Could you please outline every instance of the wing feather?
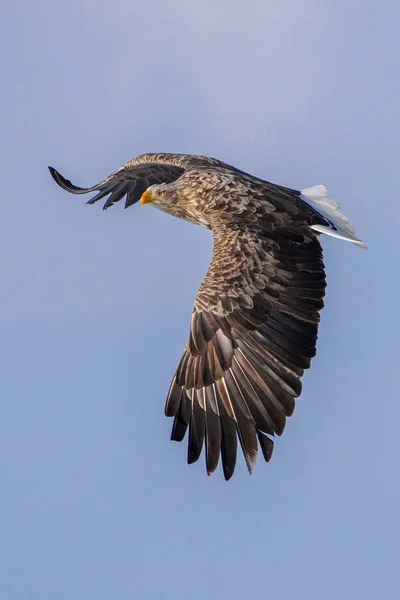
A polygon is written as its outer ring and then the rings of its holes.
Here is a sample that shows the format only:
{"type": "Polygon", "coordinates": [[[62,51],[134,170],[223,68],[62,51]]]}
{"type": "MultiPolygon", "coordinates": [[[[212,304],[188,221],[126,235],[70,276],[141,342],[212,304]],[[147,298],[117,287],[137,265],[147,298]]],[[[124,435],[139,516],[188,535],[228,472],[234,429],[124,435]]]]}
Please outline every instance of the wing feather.
{"type": "MultiPolygon", "coordinates": [[[[207,472],[209,476],[215,471],[218,466],[222,440],[221,435],[221,421],[219,415],[211,409],[209,404],[206,398],[203,399],[206,407],[205,412],[205,432],[206,462],[207,472]]],[[[207,388],[203,388],[204,394],[207,388]]],[[[212,385],[208,387],[212,389],[212,385]]]]}
{"type": "Polygon", "coordinates": [[[183,389],[179,407],[175,415],[174,422],[171,434],[171,441],[181,441],[184,439],[189,424],[191,412],[191,401],[186,393],[183,389]]]}
{"type": "Polygon", "coordinates": [[[260,431],[258,431],[258,439],[264,458],[266,462],[269,462],[272,456],[274,446],[274,442],[269,437],[265,435],[260,431]]]}
{"type": "Polygon", "coordinates": [[[188,464],[191,464],[197,461],[200,456],[203,445],[205,434],[205,429],[206,421],[205,412],[200,405],[198,396],[203,393],[201,389],[199,392],[195,389],[191,389],[191,394],[192,398],[191,403],[191,413],[189,427],[188,458],[188,464]]]}
{"type": "Polygon", "coordinates": [[[225,480],[229,480],[232,476],[235,469],[237,457],[237,440],[236,425],[234,419],[228,415],[225,404],[219,395],[218,388],[215,386],[217,397],[217,404],[221,427],[221,458],[225,480]]]}

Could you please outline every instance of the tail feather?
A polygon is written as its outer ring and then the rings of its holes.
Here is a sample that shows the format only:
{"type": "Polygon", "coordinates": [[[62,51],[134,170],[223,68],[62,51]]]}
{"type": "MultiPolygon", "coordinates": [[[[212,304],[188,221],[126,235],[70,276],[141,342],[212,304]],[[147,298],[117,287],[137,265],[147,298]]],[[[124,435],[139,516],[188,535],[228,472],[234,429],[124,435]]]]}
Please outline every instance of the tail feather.
{"type": "Polygon", "coordinates": [[[347,217],[341,213],[339,203],[335,200],[329,197],[327,188],[320,184],[301,190],[301,199],[310,206],[328,222],[328,225],[315,224],[311,226],[312,230],[340,239],[351,242],[361,248],[368,248],[356,235],[356,231],[351,225],[347,217]]]}

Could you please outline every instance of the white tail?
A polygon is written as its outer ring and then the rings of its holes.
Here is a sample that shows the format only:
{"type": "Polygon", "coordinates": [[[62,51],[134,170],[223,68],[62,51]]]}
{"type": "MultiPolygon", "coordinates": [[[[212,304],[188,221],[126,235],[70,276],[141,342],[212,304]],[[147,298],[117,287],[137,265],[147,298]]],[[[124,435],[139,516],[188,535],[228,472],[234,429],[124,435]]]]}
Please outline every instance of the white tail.
{"type": "Polygon", "coordinates": [[[364,248],[368,248],[360,239],[356,237],[356,231],[350,224],[348,219],[339,210],[340,207],[337,201],[328,197],[328,189],[323,185],[320,184],[301,190],[301,199],[310,206],[323,217],[329,221],[330,226],[318,225],[312,225],[311,228],[317,232],[332,236],[353,243],[359,247],[364,248]]]}

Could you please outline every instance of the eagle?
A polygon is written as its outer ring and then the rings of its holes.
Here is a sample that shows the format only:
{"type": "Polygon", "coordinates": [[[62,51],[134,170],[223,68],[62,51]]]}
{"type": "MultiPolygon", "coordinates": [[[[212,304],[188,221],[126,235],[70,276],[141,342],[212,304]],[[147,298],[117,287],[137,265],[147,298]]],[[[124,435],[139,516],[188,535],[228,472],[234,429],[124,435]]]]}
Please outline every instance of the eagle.
{"type": "Polygon", "coordinates": [[[248,469],[252,472],[260,448],[266,462],[271,459],[275,436],[283,433],[287,418],[291,416],[302,388],[301,378],[315,356],[318,328],[326,285],[325,269],[319,235],[326,234],[365,247],[346,217],[340,212],[338,203],[329,197],[325,186],[318,185],[299,191],[268,182],[211,157],[179,154],[147,153],[132,159],[99,183],[89,188],[77,187],[51,166],[50,173],[59,186],[74,194],[96,193],[86,204],[93,204],[103,198],[105,210],[125,198],[125,209],[140,201],[176,217],[211,229],[213,236],[212,260],[198,291],[191,317],[188,340],[170,386],[165,407],[165,416],[173,418],[171,439],[181,442],[188,431],[187,463],[198,461],[204,445],[206,469],[209,475],[216,471],[220,458],[226,481],[232,477],[236,465],[238,440],[248,469]]]}

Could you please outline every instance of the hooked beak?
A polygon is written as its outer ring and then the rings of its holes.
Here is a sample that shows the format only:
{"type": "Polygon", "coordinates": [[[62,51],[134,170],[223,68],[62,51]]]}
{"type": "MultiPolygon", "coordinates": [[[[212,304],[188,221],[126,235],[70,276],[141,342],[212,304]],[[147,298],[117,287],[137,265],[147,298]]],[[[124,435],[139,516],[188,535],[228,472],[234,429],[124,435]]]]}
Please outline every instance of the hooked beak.
{"type": "Polygon", "coordinates": [[[141,205],[148,204],[153,202],[156,200],[153,196],[151,191],[148,190],[144,192],[141,197],[141,205]]]}

